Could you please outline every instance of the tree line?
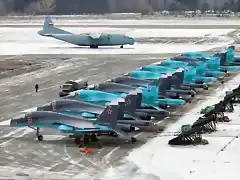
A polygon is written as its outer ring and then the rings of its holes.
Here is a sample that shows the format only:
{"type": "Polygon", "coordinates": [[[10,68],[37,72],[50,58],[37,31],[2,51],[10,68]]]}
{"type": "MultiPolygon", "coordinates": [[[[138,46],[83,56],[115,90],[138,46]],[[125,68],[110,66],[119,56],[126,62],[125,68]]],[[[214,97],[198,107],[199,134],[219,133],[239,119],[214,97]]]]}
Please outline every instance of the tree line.
{"type": "MultiPolygon", "coordinates": [[[[52,14],[81,14],[92,13],[101,14],[105,13],[126,12],[148,12],[164,10],[175,11],[179,11],[194,10],[198,9],[203,10],[207,10],[211,7],[206,3],[200,5],[200,0],[175,0],[171,3],[168,2],[168,0],[164,0],[164,6],[157,6],[156,4],[158,0],[0,0],[0,15],[17,14],[30,14],[34,15],[51,13],[52,14]]],[[[216,4],[215,10],[231,10],[235,12],[237,11],[240,12],[240,0],[228,0],[221,8],[216,4]]]]}

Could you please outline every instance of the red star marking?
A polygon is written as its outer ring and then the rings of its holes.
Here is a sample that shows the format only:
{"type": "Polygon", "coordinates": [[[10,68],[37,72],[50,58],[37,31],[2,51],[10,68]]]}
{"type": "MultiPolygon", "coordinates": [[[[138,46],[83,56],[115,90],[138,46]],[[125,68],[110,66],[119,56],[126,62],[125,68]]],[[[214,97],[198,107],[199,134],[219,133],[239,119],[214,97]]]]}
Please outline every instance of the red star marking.
{"type": "Polygon", "coordinates": [[[110,106],[107,111],[108,114],[111,114],[112,112],[112,107],[110,106]]]}
{"type": "Polygon", "coordinates": [[[129,99],[127,99],[126,102],[126,104],[129,104],[127,105],[131,104],[131,100],[129,99]]]}
{"type": "Polygon", "coordinates": [[[33,122],[31,117],[27,116],[27,120],[30,125],[32,122],[33,122]]]}
{"type": "Polygon", "coordinates": [[[52,111],[56,111],[56,106],[54,105],[52,105],[52,111]]]}

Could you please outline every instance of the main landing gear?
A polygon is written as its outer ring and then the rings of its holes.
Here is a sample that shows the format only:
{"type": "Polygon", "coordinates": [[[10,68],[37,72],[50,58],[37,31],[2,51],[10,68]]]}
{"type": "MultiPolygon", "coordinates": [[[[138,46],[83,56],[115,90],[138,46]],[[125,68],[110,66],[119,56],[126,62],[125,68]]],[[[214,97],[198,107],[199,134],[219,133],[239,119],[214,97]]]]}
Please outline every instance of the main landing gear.
{"type": "Polygon", "coordinates": [[[79,147],[85,147],[85,145],[90,143],[91,142],[97,142],[99,140],[96,134],[92,134],[90,135],[85,135],[79,136],[75,138],[75,142],[78,146],[79,144],[79,147]]]}
{"type": "Polygon", "coordinates": [[[120,48],[123,48],[123,45],[121,45],[120,48]]]}
{"type": "Polygon", "coordinates": [[[36,135],[38,140],[41,141],[43,140],[43,136],[39,134],[41,133],[39,132],[40,128],[38,126],[36,130],[36,135]]]}
{"type": "Polygon", "coordinates": [[[39,127],[35,128],[30,126],[27,127],[34,129],[36,131],[36,135],[38,140],[41,141],[43,140],[43,137],[40,133],[40,128],[39,127]]]}
{"type": "Polygon", "coordinates": [[[131,137],[131,140],[132,144],[138,141],[137,140],[135,137],[131,137]]]}
{"type": "Polygon", "coordinates": [[[90,48],[97,49],[99,47],[96,45],[90,45],[90,48]]]}

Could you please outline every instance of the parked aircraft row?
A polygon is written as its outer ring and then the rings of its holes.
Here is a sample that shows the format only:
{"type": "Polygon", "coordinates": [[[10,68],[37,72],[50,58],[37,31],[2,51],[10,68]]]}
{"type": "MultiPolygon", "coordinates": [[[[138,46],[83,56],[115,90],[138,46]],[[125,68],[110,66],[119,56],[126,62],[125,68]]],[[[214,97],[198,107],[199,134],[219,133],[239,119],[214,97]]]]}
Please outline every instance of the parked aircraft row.
{"type": "Polygon", "coordinates": [[[83,141],[86,143],[98,141],[98,135],[103,135],[120,136],[135,143],[134,131],[138,130],[143,131],[145,127],[155,127],[153,119],[162,120],[166,117],[171,115],[170,108],[176,108],[192,101],[198,89],[202,89],[207,90],[210,85],[219,81],[222,82],[225,75],[230,72],[238,72],[240,69],[240,58],[234,56],[235,51],[233,45],[224,52],[218,53],[213,56],[197,52],[187,52],[175,57],[165,60],[161,63],[149,65],[138,69],[124,75],[107,80],[106,82],[95,85],[88,86],[62,98],[48,103],[38,107],[36,111],[26,113],[11,120],[11,127],[30,127],[35,129],[38,140],[43,140],[43,136],[39,132],[40,128],[52,128],[71,135],[71,137],[75,137],[76,142],[83,141]]]}

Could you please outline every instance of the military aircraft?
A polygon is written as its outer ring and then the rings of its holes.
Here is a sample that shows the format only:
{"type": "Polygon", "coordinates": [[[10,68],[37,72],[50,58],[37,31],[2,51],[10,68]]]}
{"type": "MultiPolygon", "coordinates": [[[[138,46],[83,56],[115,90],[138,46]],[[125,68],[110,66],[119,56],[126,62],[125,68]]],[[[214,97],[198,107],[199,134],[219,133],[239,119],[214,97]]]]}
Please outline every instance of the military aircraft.
{"type": "Polygon", "coordinates": [[[125,132],[118,126],[117,122],[119,107],[118,101],[112,101],[97,118],[95,121],[91,121],[85,118],[67,115],[55,112],[47,111],[35,111],[27,113],[11,119],[10,124],[11,127],[28,127],[32,128],[36,131],[36,135],[39,141],[43,141],[43,137],[40,133],[40,128],[51,128],[56,129],[63,133],[67,133],[73,135],[76,139],[83,138],[85,142],[89,142],[89,138],[92,141],[97,141],[97,133],[116,134],[128,139],[131,137],[132,142],[136,142],[136,138],[129,136],[129,134],[125,132]]]}
{"type": "MultiPolygon", "coordinates": [[[[188,95],[190,95],[194,93],[190,90],[172,89],[171,87],[174,82],[174,85],[177,81],[181,81],[179,79],[173,81],[173,77],[175,78],[179,78],[168,73],[164,73],[164,75],[156,72],[141,70],[137,70],[132,72],[131,71],[131,76],[142,79],[152,80],[156,80],[167,77],[166,78],[166,81],[163,86],[163,82],[159,87],[159,90],[163,88],[164,85],[165,87],[165,91],[164,92],[159,91],[160,93],[159,95],[167,97],[165,98],[176,99],[181,99],[187,102],[191,102],[192,97],[191,99],[188,95]],[[186,96],[183,95],[185,94],[186,96]]],[[[181,102],[177,102],[174,104],[181,104],[181,102]]]]}
{"type": "Polygon", "coordinates": [[[172,106],[185,104],[185,101],[180,99],[173,99],[166,97],[165,98],[166,90],[166,85],[168,80],[164,75],[163,77],[156,80],[155,78],[153,81],[149,80],[147,80],[144,78],[139,77],[139,78],[129,76],[133,73],[129,73],[125,76],[122,76],[111,79],[111,81],[116,83],[129,85],[135,87],[140,88],[143,92],[143,102],[147,104],[154,104],[161,108],[165,109],[169,106],[172,106]]]}
{"type": "MultiPolygon", "coordinates": [[[[110,82],[104,82],[89,88],[91,89],[117,94],[121,94],[122,96],[126,95],[125,100],[126,108],[127,106],[126,111],[133,116],[136,115],[145,120],[150,120],[152,116],[153,118],[167,116],[171,113],[170,112],[155,106],[151,104],[147,104],[142,101],[143,93],[141,89],[134,87],[128,85],[110,82]],[[133,97],[136,96],[135,98],[133,97]]],[[[150,94],[145,92],[145,96],[147,96],[150,94]]]]}
{"type": "Polygon", "coordinates": [[[110,102],[111,101],[119,99],[119,97],[124,98],[125,98],[125,103],[126,107],[125,110],[129,116],[130,115],[135,118],[133,119],[138,119],[138,117],[144,120],[150,120],[152,116],[153,117],[160,116],[165,116],[169,115],[169,112],[165,110],[159,108],[157,109],[152,109],[151,105],[146,105],[143,109],[142,106],[141,107],[142,103],[141,104],[142,98],[142,92],[139,92],[139,90],[135,88],[127,86],[121,86],[121,84],[117,84],[105,83],[85,90],[79,90],[77,94],[72,95],[64,97],[64,99],[80,100],[81,101],[87,102],[104,106],[110,102]],[[129,102],[134,102],[130,104],[129,102]],[[131,90],[134,89],[136,90],[131,90]]]}
{"type": "Polygon", "coordinates": [[[135,39],[131,37],[125,35],[119,34],[109,34],[105,33],[95,34],[88,33],[84,34],[74,34],[70,32],[61,29],[54,26],[54,24],[50,16],[46,16],[44,23],[43,29],[39,31],[38,32],[39,35],[44,36],[50,37],[73,44],[80,46],[90,46],[90,48],[97,48],[100,46],[120,46],[120,48],[123,48],[123,45],[128,45],[126,44],[132,45],[135,43],[135,39]]]}
{"type": "MultiPolygon", "coordinates": [[[[92,121],[96,120],[97,117],[104,111],[106,107],[89,103],[81,101],[66,99],[62,99],[60,100],[56,100],[46,104],[38,107],[36,111],[52,111],[60,113],[78,117],[83,117],[88,119],[92,121]]],[[[119,106],[118,114],[117,123],[120,128],[125,130],[125,125],[129,125],[126,127],[132,127],[127,129],[134,129],[131,131],[133,131],[137,128],[145,127],[154,125],[152,122],[143,120],[138,118],[132,117],[133,120],[124,119],[125,107],[126,107],[124,99],[119,98],[118,100],[119,106]]],[[[132,116],[128,114],[130,117],[132,116]]]]}

